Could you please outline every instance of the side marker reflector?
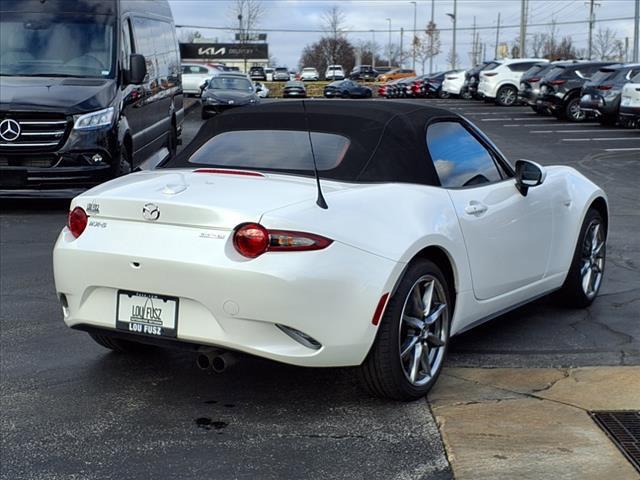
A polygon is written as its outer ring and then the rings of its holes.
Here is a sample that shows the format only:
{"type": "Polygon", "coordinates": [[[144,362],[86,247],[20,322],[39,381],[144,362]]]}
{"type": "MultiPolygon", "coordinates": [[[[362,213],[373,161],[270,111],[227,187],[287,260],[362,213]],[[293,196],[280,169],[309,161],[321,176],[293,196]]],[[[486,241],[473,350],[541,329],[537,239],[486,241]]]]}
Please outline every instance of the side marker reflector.
{"type": "Polygon", "coordinates": [[[372,320],[372,324],[376,327],[379,323],[385,308],[389,295],[388,291],[387,293],[383,294],[379,301],[379,302],[374,313],[372,320]]]}

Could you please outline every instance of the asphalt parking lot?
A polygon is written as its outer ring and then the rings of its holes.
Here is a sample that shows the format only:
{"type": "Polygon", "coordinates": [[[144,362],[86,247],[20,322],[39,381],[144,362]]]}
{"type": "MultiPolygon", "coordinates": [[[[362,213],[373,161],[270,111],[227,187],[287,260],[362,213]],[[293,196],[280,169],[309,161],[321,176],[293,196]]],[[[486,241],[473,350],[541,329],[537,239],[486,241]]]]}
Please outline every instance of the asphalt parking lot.
{"type": "MultiPolygon", "coordinates": [[[[107,352],[81,333],[64,326],[52,282],[51,249],[66,216],[67,202],[62,201],[2,202],[0,237],[0,428],[2,432],[2,478],[291,478],[446,479],[452,475],[428,401],[400,404],[371,399],[360,388],[353,369],[301,369],[248,357],[221,376],[198,371],[189,353],[157,351],[129,357],[107,352]]],[[[640,215],[637,208],[640,161],[640,131],[599,126],[593,122],[574,124],[534,114],[528,107],[500,108],[480,102],[457,100],[424,100],[463,115],[476,123],[510,159],[527,158],[545,165],[560,164],[573,166],[603,187],[609,196],[611,211],[605,279],[599,298],[588,310],[569,310],[548,297],[507,314],[454,339],[447,365],[461,367],[551,367],[605,365],[640,365],[640,215]]],[[[201,123],[197,108],[187,118],[183,140],[191,139],[201,123]]]]}

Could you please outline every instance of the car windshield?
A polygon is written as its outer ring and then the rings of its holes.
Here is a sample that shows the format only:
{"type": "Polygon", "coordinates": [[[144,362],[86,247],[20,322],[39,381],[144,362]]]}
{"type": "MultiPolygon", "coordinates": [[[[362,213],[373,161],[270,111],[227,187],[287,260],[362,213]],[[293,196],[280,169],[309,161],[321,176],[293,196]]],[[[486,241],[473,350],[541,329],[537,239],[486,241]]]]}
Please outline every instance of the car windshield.
{"type": "MultiPolygon", "coordinates": [[[[237,168],[260,169],[276,171],[295,171],[308,172],[313,169],[314,160],[311,152],[308,132],[293,130],[244,130],[220,133],[209,140],[190,157],[189,162],[195,164],[237,168]]],[[[349,140],[341,135],[319,132],[310,132],[318,171],[335,169],[341,163],[350,144],[349,140]]]]}
{"type": "Polygon", "coordinates": [[[303,71],[306,72],[315,72],[315,68],[304,68],[303,71]]]}
{"type": "Polygon", "coordinates": [[[114,62],[115,52],[115,20],[112,16],[102,15],[73,15],[34,13],[3,13],[0,19],[0,75],[23,76],[44,76],[113,78],[115,74],[114,62]]]}
{"type": "Polygon", "coordinates": [[[281,73],[286,73],[289,71],[285,68],[276,68],[275,71],[281,73]]]}
{"type": "Polygon", "coordinates": [[[239,77],[222,77],[214,77],[209,83],[209,89],[232,90],[252,91],[252,85],[250,81],[245,78],[239,77]]]}

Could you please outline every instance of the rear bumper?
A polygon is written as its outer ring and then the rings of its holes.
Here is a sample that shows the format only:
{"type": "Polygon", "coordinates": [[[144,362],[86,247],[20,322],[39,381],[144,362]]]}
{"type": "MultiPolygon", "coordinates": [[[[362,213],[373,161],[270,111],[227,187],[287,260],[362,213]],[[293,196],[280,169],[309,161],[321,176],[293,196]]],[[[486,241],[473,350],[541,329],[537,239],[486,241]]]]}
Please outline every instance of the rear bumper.
{"type": "Polygon", "coordinates": [[[242,257],[233,249],[229,231],[216,230],[216,238],[211,238],[211,230],[106,219],[106,226],[89,226],[80,238],[74,240],[66,228],[60,233],[53,255],[55,284],[58,295],[65,294],[68,306],[64,313],[64,323],[73,328],[97,328],[116,332],[116,301],[117,291],[122,289],[178,297],[179,301],[176,341],[235,350],[286,363],[303,366],[358,366],[367,355],[377,330],[371,321],[382,294],[390,292],[404,265],[337,242],[318,252],[268,253],[250,261],[242,257]],[[285,334],[277,325],[294,328],[312,337],[323,346],[317,350],[310,349],[285,334]]]}
{"type": "Polygon", "coordinates": [[[619,112],[620,115],[624,117],[639,118],[640,118],[640,106],[635,107],[633,106],[621,106],[619,112]]]}

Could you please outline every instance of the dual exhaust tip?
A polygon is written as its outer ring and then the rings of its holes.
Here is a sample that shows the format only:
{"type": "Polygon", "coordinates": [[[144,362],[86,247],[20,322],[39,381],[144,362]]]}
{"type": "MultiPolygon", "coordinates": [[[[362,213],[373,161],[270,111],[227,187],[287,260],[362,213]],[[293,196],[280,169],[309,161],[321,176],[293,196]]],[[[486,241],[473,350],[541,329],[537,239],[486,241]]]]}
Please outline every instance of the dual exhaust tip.
{"type": "Polygon", "coordinates": [[[198,368],[205,371],[212,370],[216,373],[223,373],[228,368],[237,362],[237,358],[233,353],[216,350],[199,352],[196,358],[196,364],[198,368]]]}

